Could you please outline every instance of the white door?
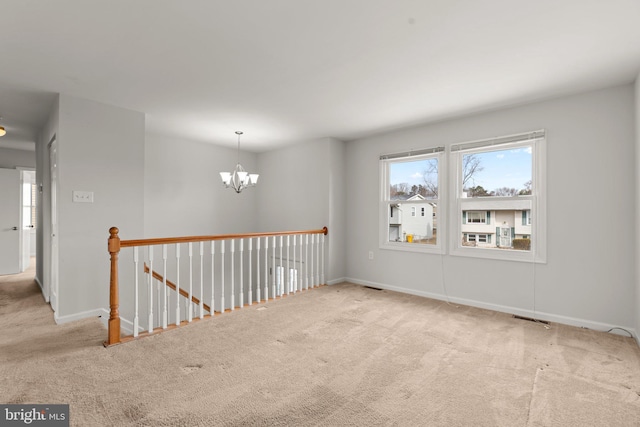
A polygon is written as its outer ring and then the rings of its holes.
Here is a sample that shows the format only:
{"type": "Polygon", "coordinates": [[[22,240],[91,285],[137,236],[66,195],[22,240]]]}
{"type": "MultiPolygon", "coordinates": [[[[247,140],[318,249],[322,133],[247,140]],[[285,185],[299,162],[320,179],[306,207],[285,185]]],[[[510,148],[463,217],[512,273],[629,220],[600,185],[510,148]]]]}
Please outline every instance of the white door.
{"type": "Polygon", "coordinates": [[[21,261],[21,265],[20,270],[23,271],[29,267],[32,250],[31,249],[31,245],[33,226],[31,223],[32,190],[31,189],[33,180],[32,176],[35,172],[22,170],[21,173],[21,190],[22,194],[21,203],[21,228],[22,238],[21,261]]]}
{"type": "Polygon", "coordinates": [[[57,141],[54,139],[49,146],[49,150],[51,181],[50,196],[51,204],[51,242],[50,265],[50,303],[54,312],[58,313],[58,229],[57,206],[57,183],[58,179],[57,148],[57,141]]]}
{"type": "Polygon", "coordinates": [[[20,171],[13,169],[0,169],[0,275],[15,274],[20,272],[21,257],[21,236],[22,238],[20,219],[21,200],[20,185],[21,180],[20,175],[20,171]]]}
{"type": "Polygon", "coordinates": [[[509,227],[501,227],[500,230],[500,247],[508,248],[512,246],[511,233],[511,228],[509,227]]]}

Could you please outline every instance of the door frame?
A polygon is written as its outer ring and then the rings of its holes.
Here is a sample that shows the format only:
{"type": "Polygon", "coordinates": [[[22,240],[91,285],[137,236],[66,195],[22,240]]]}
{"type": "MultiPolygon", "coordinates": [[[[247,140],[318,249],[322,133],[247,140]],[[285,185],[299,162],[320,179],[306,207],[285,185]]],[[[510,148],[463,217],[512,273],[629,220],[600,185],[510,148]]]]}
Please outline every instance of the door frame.
{"type": "Polygon", "coordinates": [[[49,267],[46,273],[47,277],[45,289],[45,297],[49,302],[54,312],[54,316],[57,316],[59,303],[58,269],[59,265],[58,242],[58,218],[57,201],[58,179],[58,147],[56,135],[54,135],[47,146],[49,162],[50,181],[49,184],[49,206],[50,210],[49,223],[49,267]]]}

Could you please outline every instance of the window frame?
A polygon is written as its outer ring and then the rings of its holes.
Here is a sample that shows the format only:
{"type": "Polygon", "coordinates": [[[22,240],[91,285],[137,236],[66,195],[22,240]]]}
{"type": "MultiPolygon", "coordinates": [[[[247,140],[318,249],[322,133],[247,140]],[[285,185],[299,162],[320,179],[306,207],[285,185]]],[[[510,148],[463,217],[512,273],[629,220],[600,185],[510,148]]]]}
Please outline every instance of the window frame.
{"type": "Polygon", "coordinates": [[[449,242],[451,255],[514,261],[546,263],[546,135],[544,131],[537,131],[532,133],[522,134],[489,140],[484,140],[460,144],[455,144],[449,147],[449,181],[451,185],[447,192],[451,194],[450,205],[451,223],[455,225],[450,229],[449,242]],[[526,147],[530,146],[532,151],[532,176],[531,195],[522,195],[511,197],[502,197],[498,196],[474,198],[463,198],[462,177],[462,163],[464,155],[469,154],[526,147]],[[531,223],[531,247],[530,251],[508,250],[497,248],[463,246],[462,239],[463,211],[482,210],[472,208],[474,203],[479,204],[480,199],[484,205],[488,200],[497,206],[510,204],[515,200],[529,203],[531,223]]]}
{"type": "MultiPolygon", "coordinates": [[[[448,189],[446,185],[448,164],[445,147],[434,147],[410,152],[381,155],[379,163],[380,178],[379,189],[379,249],[413,252],[443,254],[445,249],[445,242],[447,238],[447,195],[448,189]],[[438,198],[416,201],[399,201],[390,199],[390,165],[394,163],[416,161],[433,158],[438,160],[438,198]],[[435,203],[437,209],[434,210],[431,220],[437,225],[436,244],[418,244],[414,243],[389,241],[389,213],[391,204],[401,204],[405,206],[417,205],[424,202],[435,203]]],[[[423,217],[419,215],[416,209],[416,217],[427,218],[427,214],[423,217]]],[[[408,217],[412,214],[407,212],[408,217]]]]}

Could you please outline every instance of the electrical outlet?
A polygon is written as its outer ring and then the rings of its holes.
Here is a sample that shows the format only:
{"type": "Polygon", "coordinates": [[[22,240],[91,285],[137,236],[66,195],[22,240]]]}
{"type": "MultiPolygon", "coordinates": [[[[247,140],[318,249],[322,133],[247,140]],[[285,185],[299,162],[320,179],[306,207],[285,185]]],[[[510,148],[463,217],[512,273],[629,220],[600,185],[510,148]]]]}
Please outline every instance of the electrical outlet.
{"type": "Polygon", "coordinates": [[[374,255],[373,251],[369,251],[369,256],[368,254],[369,260],[373,260],[374,259],[374,255]]]}
{"type": "Polygon", "coordinates": [[[94,201],[94,193],[91,191],[82,191],[74,190],[72,193],[72,198],[73,202],[78,203],[93,203],[94,201]]]}

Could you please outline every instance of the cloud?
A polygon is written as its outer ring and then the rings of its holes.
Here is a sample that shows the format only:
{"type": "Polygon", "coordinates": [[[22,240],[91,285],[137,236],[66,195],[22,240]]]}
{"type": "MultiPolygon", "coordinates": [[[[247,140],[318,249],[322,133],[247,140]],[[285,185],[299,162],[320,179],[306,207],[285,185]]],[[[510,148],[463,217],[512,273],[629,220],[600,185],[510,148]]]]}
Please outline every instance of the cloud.
{"type": "Polygon", "coordinates": [[[418,179],[423,178],[423,174],[422,174],[418,172],[417,172],[413,174],[412,173],[411,178],[416,179],[418,179]]]}
{"type": "Polygon", "coordinates": [[[506,156],[503,154],[498,154],[496,157],[499,159],[502,159],[506,156]]]}

